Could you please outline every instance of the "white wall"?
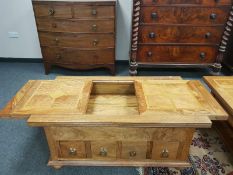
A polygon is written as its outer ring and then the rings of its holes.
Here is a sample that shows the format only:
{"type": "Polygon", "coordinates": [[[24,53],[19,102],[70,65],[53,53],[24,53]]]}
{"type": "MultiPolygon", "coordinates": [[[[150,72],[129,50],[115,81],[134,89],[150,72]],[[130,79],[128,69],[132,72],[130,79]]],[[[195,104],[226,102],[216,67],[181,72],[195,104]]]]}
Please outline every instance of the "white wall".
{"type": "MultiPolygon", "coordinates": [[[[42,58],[41,53],[35,21],[32,6],[31,0],[0,0],[0,57],[21,58],[42,58]],[[19,38],[8,38],[8,32],[19,32],[19,38]]],[[[131,19],[131,13],[132,9],[131,6],[132,0],[118,0],[117,11],[117,47],[116,54],[117,60],[127,60],[129,56],[130,37],[131,19]]]]}

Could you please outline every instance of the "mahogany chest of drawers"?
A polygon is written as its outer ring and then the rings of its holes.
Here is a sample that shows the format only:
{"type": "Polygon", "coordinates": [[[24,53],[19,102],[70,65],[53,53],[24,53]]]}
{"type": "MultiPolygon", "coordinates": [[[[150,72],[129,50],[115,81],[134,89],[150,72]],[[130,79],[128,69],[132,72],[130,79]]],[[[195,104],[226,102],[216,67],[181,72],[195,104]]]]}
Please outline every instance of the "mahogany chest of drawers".
{"type": "Polygon", "coordinates": [[[133,0],[133,9],[132,32],[131,48],[130,69],[129,71],[131,75],[137,75],[137,67],[207,67],[205,66],[212,67],[215,72],[219,72],[221,69],[221,63],[228,43],[229,37],[233,24],[233,17],[232,0],[133,0]]]}
{"type": "Polygon", "coordinates": [[[115,71],[115,7],[116,3],[115,0],[94,0],[85,1],[77,0],[71,1],[67,0],[61,1],[47,0],[34,0],[33,5],[41,48],[42,52],[44,65],[46,74],[48,74],[52,65],[55,65],[73,69],[89,69],[103,67],[109,69],[113,75],[115,71]]]}
{"type": "Polygon", "coordinates": [[[48,165],[58,168],[62,166],[146,166],[185,167],[190,166],[188,158],[190,146],[195,128],[207,128],[211,127],[211,120],[227,120],[227,114],[200,82],[196,80],[183,80],[179,77],[86,77],[79,77],[58,77],[54,80],[30,80],[12,99],[0,113],[0,117],[28,117],[27,123],[31,126],[38,127],[42,127],[45,131],[51,155],[48,165]]]}

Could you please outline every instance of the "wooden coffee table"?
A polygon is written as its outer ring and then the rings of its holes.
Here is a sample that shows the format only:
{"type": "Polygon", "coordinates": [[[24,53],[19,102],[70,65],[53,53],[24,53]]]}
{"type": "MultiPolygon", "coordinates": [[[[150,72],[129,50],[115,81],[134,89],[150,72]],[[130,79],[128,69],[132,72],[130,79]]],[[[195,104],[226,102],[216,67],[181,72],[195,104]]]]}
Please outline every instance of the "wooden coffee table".
{"type": "Polygon", "coordinates": [[[74,166],[142,166],[146,167],[151,166],[184,167],[190,166],[188,158],[190,145],[192,140],[193,134],[196,128],[210,128],[212,123],[211,120],[227,120],[227,114],[218,103],[199,81],[193,80],[183,80],[178,77],[59,77],[54,80],[31,80],[22,88],[0,113],[1,117],[10,117],[21,118],[28,117],[27,121],[30,126],[39,127],[43,127],[45,131],[51,155],[48,165],[58,168],[65,165],[74,166]]]}

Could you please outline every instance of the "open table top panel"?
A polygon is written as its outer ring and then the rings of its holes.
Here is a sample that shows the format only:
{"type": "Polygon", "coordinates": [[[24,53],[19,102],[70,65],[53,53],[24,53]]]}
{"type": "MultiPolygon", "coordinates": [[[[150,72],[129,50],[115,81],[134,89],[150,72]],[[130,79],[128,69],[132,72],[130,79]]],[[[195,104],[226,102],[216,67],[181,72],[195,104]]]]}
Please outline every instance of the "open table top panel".
{"type": "Polygon", "coordinates": [[[230,114],[229,121],[232,126],[233,126],[233,76],[205,76],[204,79],[210,88],[213,94],[215,95],[218,100],[228,112],[230,114]]]}
{"type": "Polygon", "coordinates": [[[209,118],[213,120],[227,120],[227,114],[200,82],[195,80],[185,80],[165,78],[164,79],[132,78],[125,78],[117,77],[113,78],[103,77],[81,77],[77,78],[64,78],[53,80],[33,80],[28,82],[16,95],[0,113],[0,116],[10,116],[14,117],[21,116],[31,116],[28,121],[32,125],[67,124],[97,125],[98,123],[102,125],[125,125],[170,126],[176,125],[179,126],[210,126],[211,122],[209,118]]]}

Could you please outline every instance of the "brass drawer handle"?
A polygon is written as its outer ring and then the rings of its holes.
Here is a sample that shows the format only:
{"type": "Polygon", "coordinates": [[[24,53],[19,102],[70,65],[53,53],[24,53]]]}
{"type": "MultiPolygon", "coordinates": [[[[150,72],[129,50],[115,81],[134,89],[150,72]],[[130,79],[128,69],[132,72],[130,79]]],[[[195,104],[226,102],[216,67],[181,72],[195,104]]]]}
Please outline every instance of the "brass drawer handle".
{"type": "Polygon", "coordinates": [[[207,39],[210,38],[211,34],[212,33],[208,32],[205,34],[205,38],[207,39]]]}
{"type": "Polygon", "coordinates": [[[200,55],[199,55],[201,60],[202,60],[206,57],[206,53],[205,52],[201,52],[200,55]]]}
{"type": "Polygon", "coordinates": [[[153,32],[152,32],[150,33],[149,34],[149,38],[155,38],[156,36],[157,35],[153,32]]]}
{"type": "Polygon", "coordinates": [[[93,42],[93,46],[97,46],[97,45],[99,42],[96,38],[93,42]]]}
{"type": "Polygon", "coordinates": [[[148,53],[147,51],[147,56],[150,57],[153,55],[151,51],[149,51],[148,53]]]}
{"type": "Polygon", "coordinates": [[[102,147],[100,149],[99,155],[103,157],[106,157],[107,155],[107,149],[102,147]]]}
{"type": "Polygon", "coordinates": [[[129,154],[130,157],[135,157],[136,155],[136,151],[130,151],[129,154]]]}
{"type": "Polygon", "coordinates": [[[77,155],[77,151],[76,148],[71,148],[73,147],[69,148],[69,155],[77,155]]]}
{"type": "Polygon", "coordinates": [[[151,13],[151,17],[153,20],[157,19],[158,16],[156,12],[152,12],[154,13],[151,13]]]}
{"type": "Polygon", "coordinates": [[[210,13],[210,18],[211,20],[215,20],[217,18],[217,14],[213,13],[211,15],[210,13]]]}
{"type": "Polygon", "coordinates": [[[61,59],[62,57],[60,54],[56,54],[56,59],[61,59]]]}
{"type": "Polygon", "coordinates": [[[94,24],[92,26],[92,31],[97,31],[97,26],[98,25],[94,24]]]}
{"type": "Polygon", "coordinates": [[[52,8],[51,7],[48,11],[48,13],[51,17],[52,16],[55,14],[55,10],[52,8]]]}
{"type": "Polygon", "coordinates": [[[91,14],[94,16],[98,15],[97,14],[97,10],[96,9],[92,9],[91,14]]]}
{"type": "Polygon", "coordinates": [[[161,154],[161,158],[168,158],[169,156],[169,152],[166,148],[164,149],[163,150],[161,154]]]}

